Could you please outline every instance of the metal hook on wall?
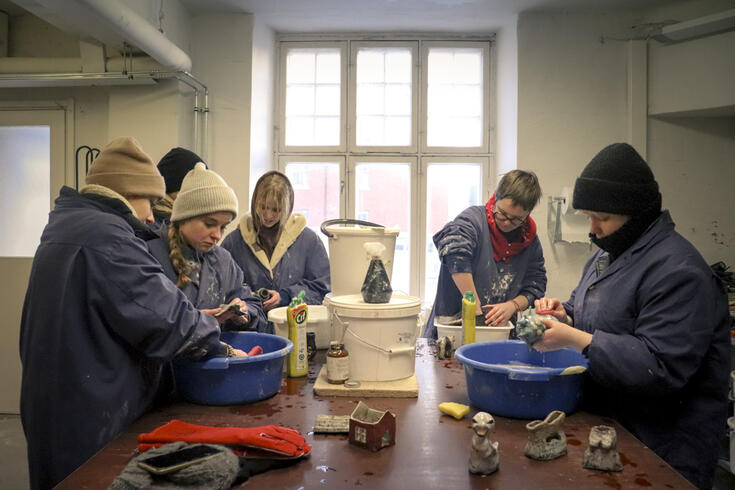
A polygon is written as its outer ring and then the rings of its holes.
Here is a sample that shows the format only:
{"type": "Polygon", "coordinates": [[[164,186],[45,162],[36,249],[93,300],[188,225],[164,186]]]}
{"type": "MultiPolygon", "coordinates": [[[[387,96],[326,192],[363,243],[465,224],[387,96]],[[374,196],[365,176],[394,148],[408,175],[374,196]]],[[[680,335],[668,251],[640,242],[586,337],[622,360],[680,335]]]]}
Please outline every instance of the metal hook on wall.
{"type": "Polygon", "coordinates": [[[75,189],[79,191],[79,165],[80,161],[79,156],[81,150],[86,150],[86,153],[84,154],[85,168],[85,177],[90,166],[96,157],[99,155],[100,151],[98,148],[92,148],[86,145],[78,147],[75,153],[75,189]]]}

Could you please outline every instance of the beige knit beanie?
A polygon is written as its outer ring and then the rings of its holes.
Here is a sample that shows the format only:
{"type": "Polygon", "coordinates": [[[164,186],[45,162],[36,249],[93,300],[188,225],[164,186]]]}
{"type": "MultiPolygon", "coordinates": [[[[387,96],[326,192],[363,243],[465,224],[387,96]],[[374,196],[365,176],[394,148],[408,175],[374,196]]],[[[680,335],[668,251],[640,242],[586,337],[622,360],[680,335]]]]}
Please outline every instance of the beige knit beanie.
{"type": "Polygon", "coordinates": [[[175,199],[171,216],[171,222],[181,221],[189,218],[222,211],[227,211],[233,213],[233,221],[237,214],[238,202],[235,193],[219,175],[213,171],[207,169],[204,163],[198,162],[192,170],[187,173],[183,180],[179,193],[175,199]]]}
{"type": "Polygon", "coordinates": [[[86,177],[86,183],[104,186],[124,196],[136,196],[162,198],[165,194],[165,182],[152,159],[146,154],[138,142],[133,137],[120,137],[107,144],[99,154],[92,164],[86,177]]]}

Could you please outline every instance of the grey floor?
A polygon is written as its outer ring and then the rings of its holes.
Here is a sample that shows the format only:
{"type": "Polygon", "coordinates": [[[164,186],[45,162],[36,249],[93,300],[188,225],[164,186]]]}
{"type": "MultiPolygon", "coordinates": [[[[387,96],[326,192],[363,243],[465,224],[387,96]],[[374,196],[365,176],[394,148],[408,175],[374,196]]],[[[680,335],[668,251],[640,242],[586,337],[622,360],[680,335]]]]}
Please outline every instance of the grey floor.
{"type": "MultiPolygon", "coordinates": [[[[29,488],[26,455],[26,444],[19,416],[15,415],[0,414],[0,489],[7,490],[23,490],[29,488]]],[[[716,471],[714,490],[735,490],[735,476],[726,469],[728,465],[726,460],[722,460],[721,464],[716,471]]]]}

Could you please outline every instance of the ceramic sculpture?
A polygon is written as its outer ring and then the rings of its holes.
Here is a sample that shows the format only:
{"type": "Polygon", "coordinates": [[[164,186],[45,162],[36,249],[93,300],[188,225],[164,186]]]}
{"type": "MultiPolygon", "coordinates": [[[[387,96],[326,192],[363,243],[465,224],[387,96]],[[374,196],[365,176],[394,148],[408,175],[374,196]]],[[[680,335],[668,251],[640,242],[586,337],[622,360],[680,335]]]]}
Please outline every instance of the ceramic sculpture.
{"type": "Polygon", "coordinates": [[[532,345],[542,338],[546,327],[542,320],[543,319],[556,319],[551,315],[545,314],[543,315],[537,314],[535,310],[531,309],[525,313],[518,320],[515,329],[517,337],[525,341],[528,345],[532,345]]]}
{"type": "Polygon", "coordinates": [[[498,441],[492,442],[490,436],[494,430],[494,420],[492,416],[485,412],[478,412],[473,418],[473,423],[472,427],[474,432],[472,439],[472,446],[469,461],[469,471],[472,473],[486,475],[491,474],[497,471],[499,467],[498,441]]]}
{"type": "Polygon", "coordinates": [[[455,341],[454,336],[444,336],[436,339],[436,352],[438,359],[442,360],[445,359],[451,359],[454,348],[455,341]]]}
{"type": "Polygon", "coordinates": [[[604,471],[622,471],[621,459],[617,450],[617,437],[615,429],[608,426],[600,425],[592,427],[589,437],[589,448],[584,452],[583,465],[586,468],[604,471]]]}
{"type": "Polygon", "coordinates": [[[567,439],[562,427],[565,417],[565,413],[561,411],[556,410],[549,413],[544,420],[536,420],[528,423],[526,426],[528,433],[528,441],[525,447],[525,455],[531,459],[544,461],[555,459],[567,454],[567,439]]]}

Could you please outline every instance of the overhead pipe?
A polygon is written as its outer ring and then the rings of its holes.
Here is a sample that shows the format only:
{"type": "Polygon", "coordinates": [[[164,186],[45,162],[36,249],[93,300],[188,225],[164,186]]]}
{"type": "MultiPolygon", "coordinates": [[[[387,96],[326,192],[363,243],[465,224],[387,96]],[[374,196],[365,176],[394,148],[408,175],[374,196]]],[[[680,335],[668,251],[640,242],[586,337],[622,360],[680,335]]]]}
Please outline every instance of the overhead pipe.
{"type": "Polygon", "coordinates": [[[174,43],[166,37],[144,18],[121,2],[114,2],[107,0],[76,0],[81,4],[110,23],[113,30],[130,44],[142,50],[164,66],[178,72],[190,72],[192,68],[192,61],[188,54],[182,50],[174,43]]]}

